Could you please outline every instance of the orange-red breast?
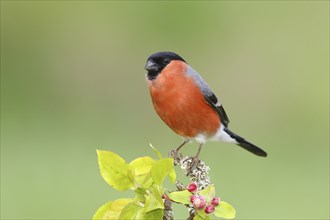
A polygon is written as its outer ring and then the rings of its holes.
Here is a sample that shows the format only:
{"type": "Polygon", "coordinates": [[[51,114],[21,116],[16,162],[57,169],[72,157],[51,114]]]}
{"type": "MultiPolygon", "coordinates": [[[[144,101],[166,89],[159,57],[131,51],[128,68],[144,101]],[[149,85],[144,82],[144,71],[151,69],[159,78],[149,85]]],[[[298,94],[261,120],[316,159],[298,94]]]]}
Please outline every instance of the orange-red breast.
{"type": "Polygon", "coordinates": [[[199,142],[199,149],[194,159],[197,159],[203,144],[208,140],[222,141],[235,144],[259,156],[267,157],[267,153],[261,149],[228,129],[229,120],[225,111],[222,105],[212,91],[209,86],[197,72],[181,57],[175,53],[171,52],[158,52],[148,57],[145,67],[147,71],[147,80],[153,105],[160,118],[176,133],[184,138],[184,142],[177,148],[177,152],[183,146],[193,140],[199,142]]]}

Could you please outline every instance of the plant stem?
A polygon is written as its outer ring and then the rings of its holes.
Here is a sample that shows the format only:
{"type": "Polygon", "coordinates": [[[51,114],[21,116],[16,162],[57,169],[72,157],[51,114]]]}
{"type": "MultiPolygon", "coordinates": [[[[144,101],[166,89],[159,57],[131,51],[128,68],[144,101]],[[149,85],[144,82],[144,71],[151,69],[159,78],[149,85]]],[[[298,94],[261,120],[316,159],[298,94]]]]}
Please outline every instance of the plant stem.
{"type": "MultiPolygon", "coordinates": [[[[194,158],[193,157],[183,156],[180,152],[180,155],[177,151],[173,150],[175,151],[170,151],[169,156],[170,157],[174,159],[174,164],[175,166],[179,165],[184,174],[189,177],[189,178],[191,182],[195,182],[197,185],[198,190],[201,190],[207,187],[211,184],[209,173],[210,169],[209,166],[206,165],[204,161],[200,160],[195,165],[193,162],[194,158]]],[[[195,209],[190,205],[185,205],[188,209],[189,213],[189,218],[188,216],[187,220],[193,220],[195,216],[195,209]]],[[[182,191],[186,189],[186,185],[185,187],[181,182],[177,181],[176,184],[178,191],[182,191]]]]}

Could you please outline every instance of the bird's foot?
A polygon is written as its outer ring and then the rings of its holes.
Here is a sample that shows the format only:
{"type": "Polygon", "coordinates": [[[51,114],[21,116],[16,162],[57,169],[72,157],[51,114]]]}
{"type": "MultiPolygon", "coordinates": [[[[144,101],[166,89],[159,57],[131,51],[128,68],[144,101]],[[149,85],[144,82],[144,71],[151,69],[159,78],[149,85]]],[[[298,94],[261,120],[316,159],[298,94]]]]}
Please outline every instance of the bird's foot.
{"type": "Polygon", "coordinates": [[[177,157],[178,155],[178,150],[174,149],[176,150],[170,150],[168,154],[168,157],[173,158],[177,157]]]}
{"type": "Polygon", "coordinates": [[[191,157],[191,163],[190,163],[188,168],[187,171],[187,176],[190,176],[188,175],[193,173],[193,170],[195,170],[200,161],[198,156],[193,156],[195,157],[191,157]]]}
{"type": "Polygon", "coordinates": [[[175,167],[180,161],[182,157],[182,155],[179,155],[179,151],[176,149],[174,150],[170,150],[168,154],[169,159],[170,158],[173,158],[174,162],[175,167]]]}

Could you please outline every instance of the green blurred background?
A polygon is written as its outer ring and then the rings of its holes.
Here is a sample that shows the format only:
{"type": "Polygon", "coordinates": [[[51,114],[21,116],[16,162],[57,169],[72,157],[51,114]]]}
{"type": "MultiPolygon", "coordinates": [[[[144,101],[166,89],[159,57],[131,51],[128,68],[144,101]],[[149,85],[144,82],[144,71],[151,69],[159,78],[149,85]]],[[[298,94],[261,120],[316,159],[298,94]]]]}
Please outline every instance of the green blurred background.
{"type": "MultiPolygon", "coordinates": [[[[122,197],[132,197],[132,192],[117,192],[105,183],[100,176],[97,164],[96,149],[107,149],[118,153],[128,161],[140,156],[155,156],[148,146],[150,142],[164,154],[182,141],[158,117],[153,109],[145,80],[144,63],[151,53],[165,50],[178,52],[205,78],[222,102],[231,120],[230,128],[265,149],[269,154],[269,158],[258,158],[235,146],[221,143],[208,143],[200,156],[211,168],[211,179],[216,186],[217,194],[237,208],[237,219],[329,219],[329,1],[271,1],[167,2],[101,1],[41,2],[1,1],[1,219],[89,219],[101,204],[122,197]]],[[[187,216],[186,209],[175,205],[176,219],[183,219],[187,216]]],[[[197,149],[197,143],[183,149],[184,154],[193,155],[197,149]]],[[[186,178],[179,173],[180,180],[186,178]]]]}

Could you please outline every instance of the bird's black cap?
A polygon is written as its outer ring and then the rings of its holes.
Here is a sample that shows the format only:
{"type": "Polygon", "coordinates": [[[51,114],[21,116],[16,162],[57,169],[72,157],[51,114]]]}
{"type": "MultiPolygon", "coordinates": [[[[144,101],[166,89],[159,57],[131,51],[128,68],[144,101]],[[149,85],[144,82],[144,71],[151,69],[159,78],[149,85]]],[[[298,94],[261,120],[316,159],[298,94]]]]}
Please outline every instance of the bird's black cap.
{"type": "Polygon", "coordinates": [[[155,79],[164,68],[173,60],[179,60],[185,62],[186,62],[182,57],[177,54],[173,52],[158,52],[149,56],[146,63],[145,68],[148,71],[147,76],[149,80],[151,80],[155,79]]]}

